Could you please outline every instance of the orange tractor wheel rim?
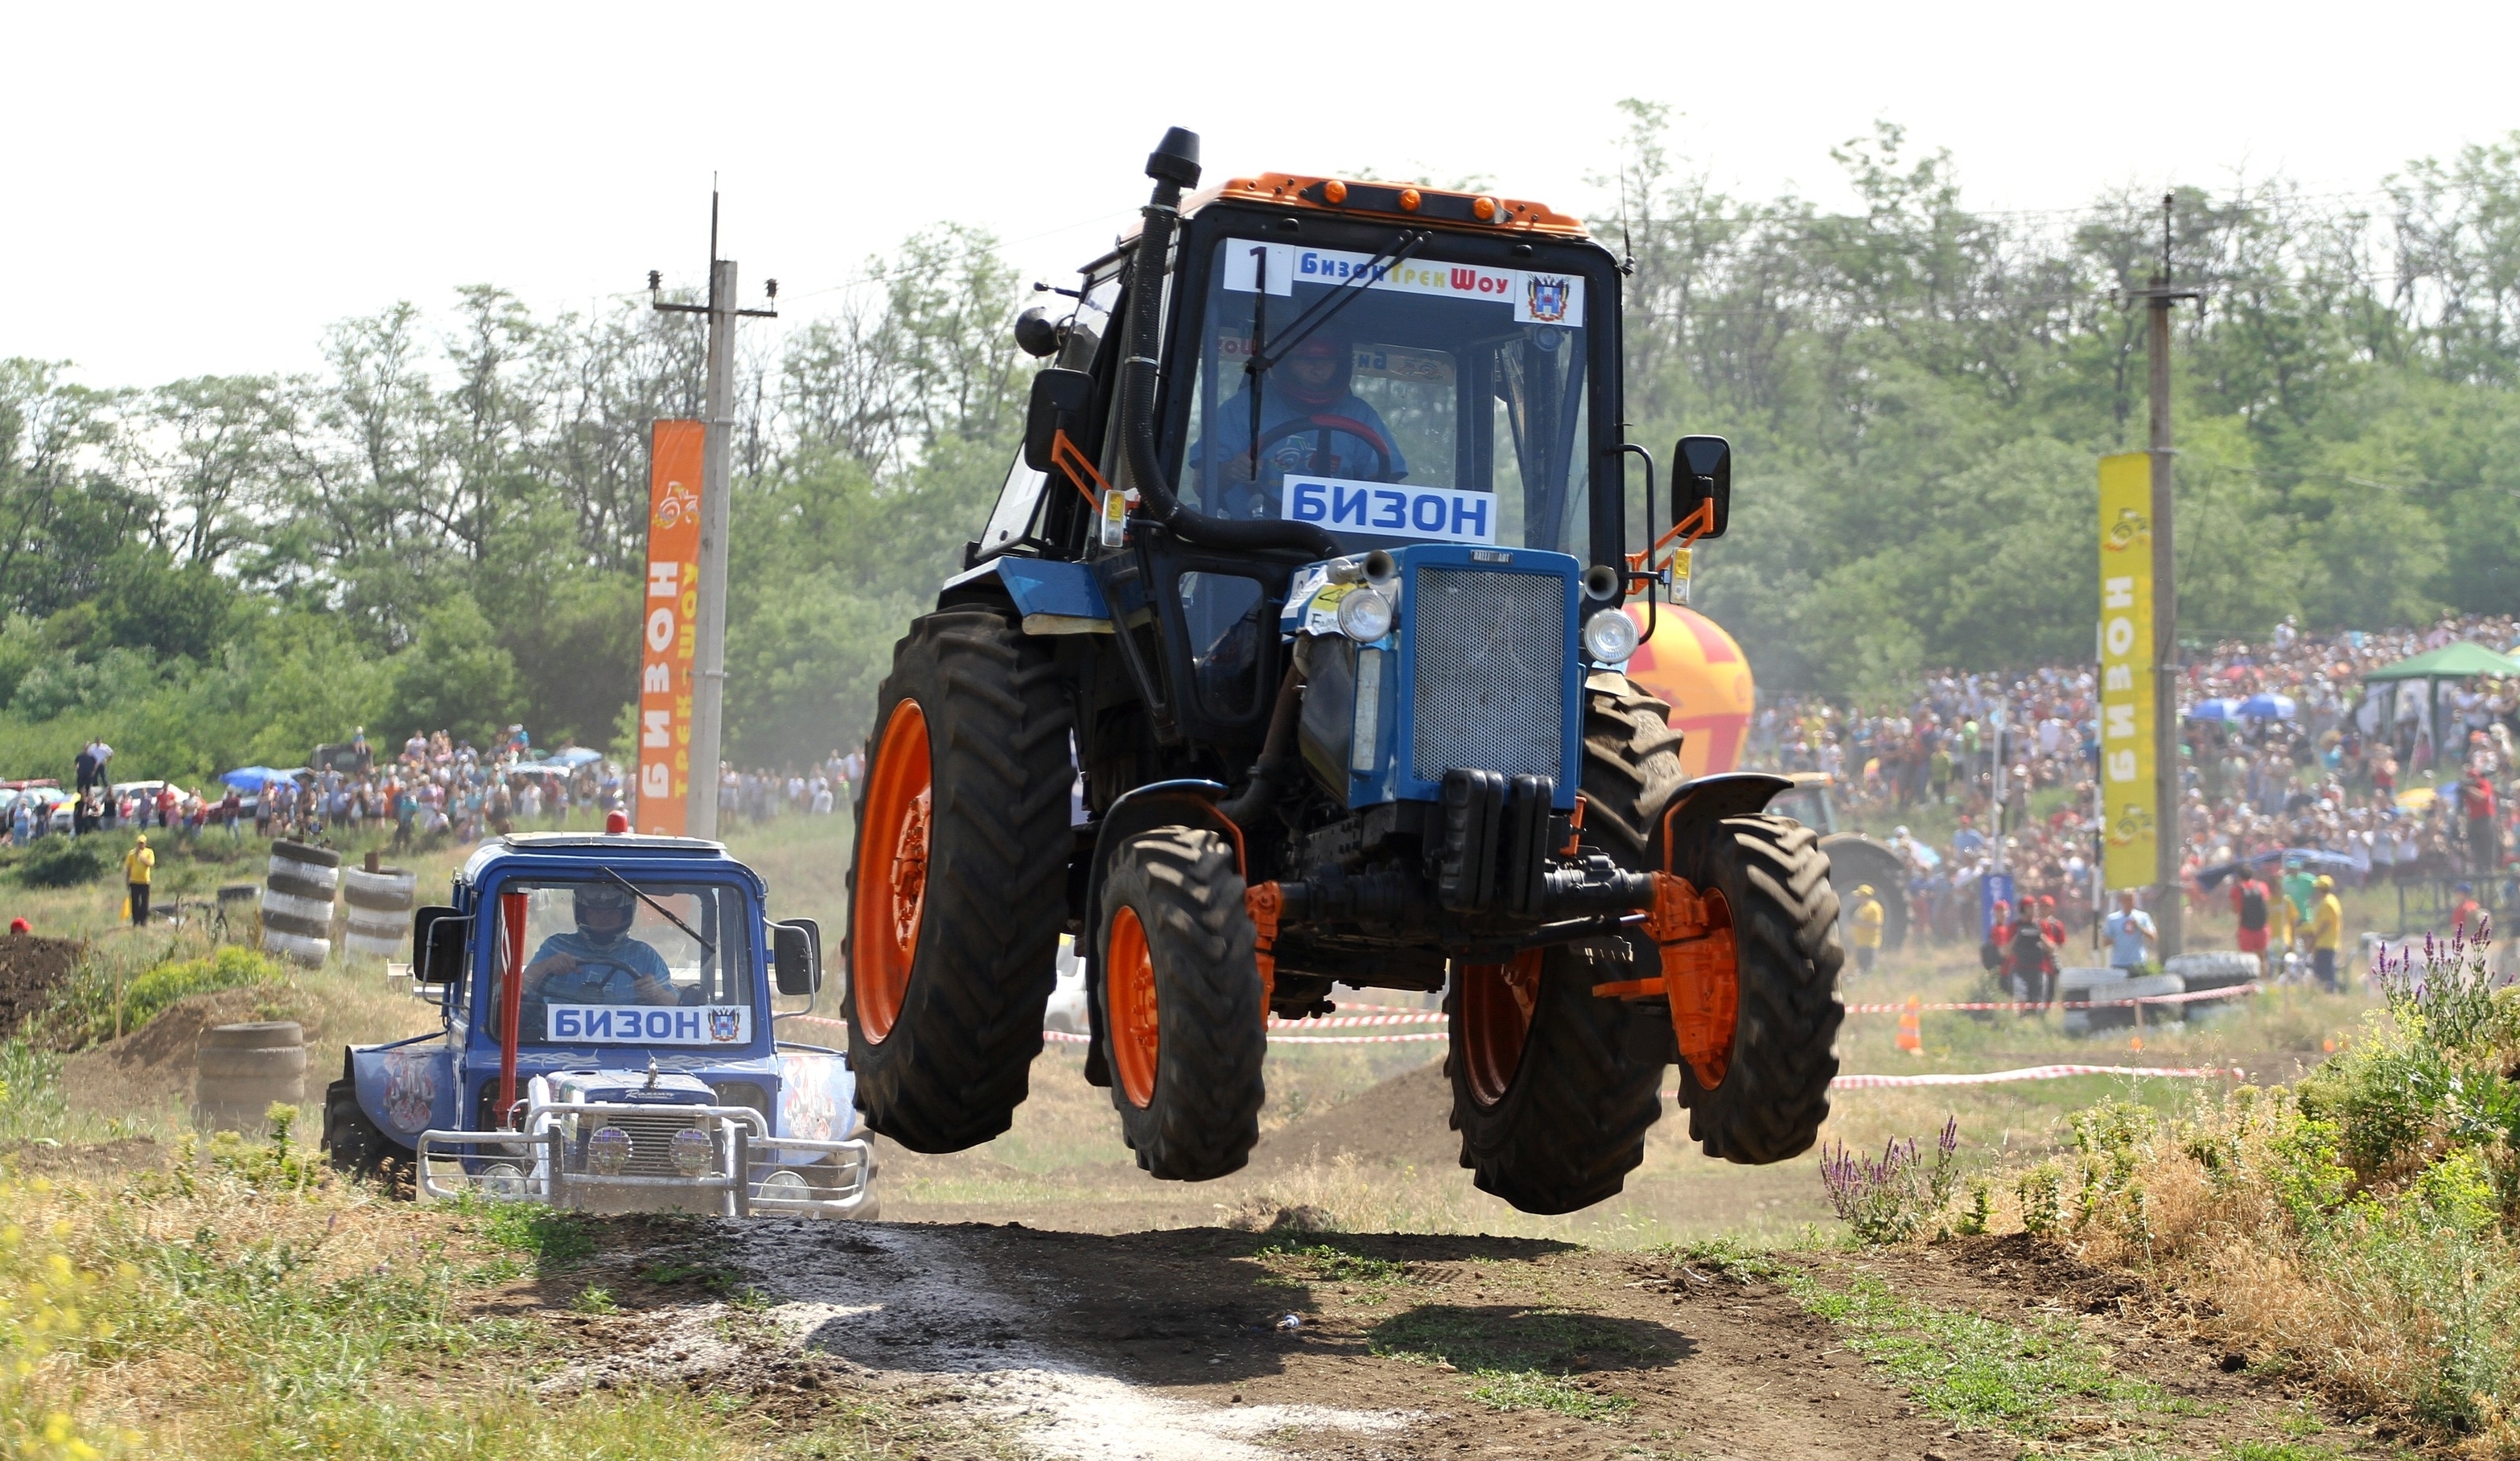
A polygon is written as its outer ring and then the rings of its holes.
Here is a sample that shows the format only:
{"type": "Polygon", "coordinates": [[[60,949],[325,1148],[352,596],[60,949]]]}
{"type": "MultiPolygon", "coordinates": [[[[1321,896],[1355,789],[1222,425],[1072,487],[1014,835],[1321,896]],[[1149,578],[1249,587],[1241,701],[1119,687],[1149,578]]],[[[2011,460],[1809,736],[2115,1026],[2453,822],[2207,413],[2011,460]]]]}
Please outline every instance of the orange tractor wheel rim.
{"type": "Polygon", "coordinates": [[[1125,1097],[1142,1110],[1151,1104],[1158,1066],[1159,1035],[1158,1011],[1151,953],[1141,919],[1134,908],[1123,904],[1112,916],[1105,952],[1106,987],[1105,1014],[1109,1027],[1112,1068],[1125,1097]]]}
{"type": "Polygon", "coordinates": [[[930,849],[932,783],[929,738],[923,712],[916,701],[904,698],[896,704],[884,727],[869,785],[861,846],[868,863],[859,875],[852,941],[852,979],[858,1024],[868,1040],[881,1042],[900,1016],[914,961],[924,901],[930,849]]]}
{"type": "Polygon", "coordinates": [[[1464,965],[1462,972],[1462,985],[1458,1029],[1463,1071],[1471,1095],[1482,1107],[1498,1104],[1511,1086],[1527,1042],[1537,999],[1543,957],[1541,951],[1525,951],[1508,963],[1464,965]]]}

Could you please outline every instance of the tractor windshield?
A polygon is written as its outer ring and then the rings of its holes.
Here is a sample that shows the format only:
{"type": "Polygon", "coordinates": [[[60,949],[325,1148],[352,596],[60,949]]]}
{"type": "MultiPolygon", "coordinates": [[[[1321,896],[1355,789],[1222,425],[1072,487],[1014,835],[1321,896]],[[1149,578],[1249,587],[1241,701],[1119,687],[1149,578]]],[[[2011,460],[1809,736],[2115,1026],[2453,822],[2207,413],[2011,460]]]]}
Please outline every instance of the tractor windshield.
{"type": "Polygon", "coordinates": [[[518,1028],[520,1041],[564,1044],[730,1045],[751,1041],[752,976],[742,893],[734,886],[598,878],[507,884],[496,909],[503,913],[485,1010],[500,1010],[502,978],[512,962],[504,921],[505,896],[522,896],[525,911],[518,1028]]]}
{"type": "Polygon", "coordinates": [[[1585,279],[1579,274],[1445,262],[1440,242],[1404,259],[1232,237],[1217,243],[1200,337],[1184,485],[1203,512],[1238,518],[1288,518],[1321,523],[1355,551],[1409,541],[1446,541],[1584,553],[1588,505],[1585,279]]]}

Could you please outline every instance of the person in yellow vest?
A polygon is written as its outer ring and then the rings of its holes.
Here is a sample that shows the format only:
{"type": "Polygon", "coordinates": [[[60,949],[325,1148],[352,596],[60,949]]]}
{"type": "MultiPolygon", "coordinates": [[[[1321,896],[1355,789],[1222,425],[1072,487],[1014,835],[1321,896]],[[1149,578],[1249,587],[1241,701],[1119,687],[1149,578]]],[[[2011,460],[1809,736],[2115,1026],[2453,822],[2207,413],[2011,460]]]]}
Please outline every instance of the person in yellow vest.
{"type": "Polygon", "coordinates": [[[131,921],[134,926],[146,925],[149,918],[151,884],[156,858],[144,834],[136,837],[134,847],[124,860],[131,921]]]}
{"type": "Polygon", "coordinates": [[[2334,993],[2340,989],[2337,967],[2343,921],[2341,902],[2335,894],[2333,877],[2321,874],[2315,881],[2311,925],[2314,970],[2322,988],[2334,993]]]}
{"type": "Polygon", "coordinates": [[[2279,894],[2270,899],[2268,936],[2267,962],[2271,976],[2280,978],[2286,974],[2286,958],[2296,951],[2301,924],[2300,913],[2291,899],[2279,894]]]}
{"type": "Polygon", "coordinates": [[[1853,892],[1854,904],[1851,915],[1853,942],[1859,973],[1869,973],[1874,966],[1882,942],[1886,913],[1871,885],[1858,885],[1853,892]]]}

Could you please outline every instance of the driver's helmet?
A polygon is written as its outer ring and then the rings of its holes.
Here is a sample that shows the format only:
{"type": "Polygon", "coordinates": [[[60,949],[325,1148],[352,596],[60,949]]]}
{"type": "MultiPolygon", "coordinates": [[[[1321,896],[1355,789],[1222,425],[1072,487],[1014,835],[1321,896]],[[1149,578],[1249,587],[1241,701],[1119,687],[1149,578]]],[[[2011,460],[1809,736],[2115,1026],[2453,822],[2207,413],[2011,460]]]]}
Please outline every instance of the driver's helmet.
{"type": "Polygon", "coordinates": [[[636,909],[636,899],[628,889],[608,884],[587,884],[579,887],[574,893],[574,913],[578,931],[591,946],[600,949],[608,949],[621,942],[628,934],[636,909]]]}
{"type": "Polygon", "coordinates": [[[1347,339],[1323,329],[1299,342],[1286,358],[1289,365],[1315,361],[1329,361],[1333,369],[1327,382],[1318,388],[1310,386],[1299,374],[1291,370],[1282,375],[1282,387],[1297,404],[1317,408],[1333,405],[1348,396],[1353,367],[1353,347],[1347,339]]]}

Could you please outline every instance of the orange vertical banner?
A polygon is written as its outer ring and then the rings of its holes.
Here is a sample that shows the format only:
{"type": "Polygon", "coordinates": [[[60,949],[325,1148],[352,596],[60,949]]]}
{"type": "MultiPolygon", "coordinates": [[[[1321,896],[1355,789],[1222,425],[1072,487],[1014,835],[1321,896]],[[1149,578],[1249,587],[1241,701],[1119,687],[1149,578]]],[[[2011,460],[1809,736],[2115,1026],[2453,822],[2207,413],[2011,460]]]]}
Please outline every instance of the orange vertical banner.
{"type": "Polygon", "coordinates": [[[636,829],[644,833],[679,835],[686,831],[691,768],[689,750],[693,697],[704,425],[698,421],[663,420],[653,421],[646,589],[642,601],[636,829]]]}

